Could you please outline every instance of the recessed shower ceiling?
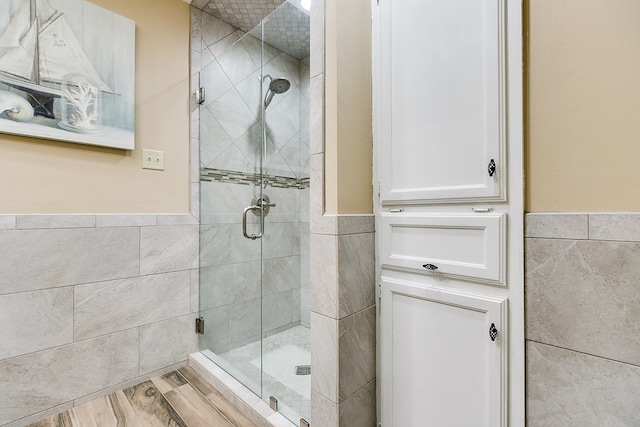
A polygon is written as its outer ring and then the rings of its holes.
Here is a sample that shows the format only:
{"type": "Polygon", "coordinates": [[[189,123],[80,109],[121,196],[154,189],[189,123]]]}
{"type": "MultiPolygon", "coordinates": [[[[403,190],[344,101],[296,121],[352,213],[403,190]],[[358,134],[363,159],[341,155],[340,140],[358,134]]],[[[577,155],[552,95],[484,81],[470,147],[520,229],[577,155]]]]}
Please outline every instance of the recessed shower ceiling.
{"type": "Polygon", "coordinates": [[[217,18],[257,37],[260,36],[259,24],[265,17],[270,16],[264,28],[264,40],[269,44],[299,59],[309,56],[309,44],[310,40],[309,29],[309,15],[293,4],[295,0],[291,2],[280,0],[193,0],[192,5],[201,9],[217,18]]]}

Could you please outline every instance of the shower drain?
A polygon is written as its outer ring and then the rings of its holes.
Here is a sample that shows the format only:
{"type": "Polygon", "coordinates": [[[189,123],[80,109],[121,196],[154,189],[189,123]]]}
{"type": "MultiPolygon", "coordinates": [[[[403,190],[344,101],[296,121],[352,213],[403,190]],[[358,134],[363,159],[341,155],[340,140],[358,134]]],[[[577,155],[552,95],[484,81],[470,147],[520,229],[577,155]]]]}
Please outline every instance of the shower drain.
{"type": "Polygon", "coordinates": [[[295,367],[295,374],[298,375],[310,375],[311,373],[311,365],[299,365],[295,367]]]}

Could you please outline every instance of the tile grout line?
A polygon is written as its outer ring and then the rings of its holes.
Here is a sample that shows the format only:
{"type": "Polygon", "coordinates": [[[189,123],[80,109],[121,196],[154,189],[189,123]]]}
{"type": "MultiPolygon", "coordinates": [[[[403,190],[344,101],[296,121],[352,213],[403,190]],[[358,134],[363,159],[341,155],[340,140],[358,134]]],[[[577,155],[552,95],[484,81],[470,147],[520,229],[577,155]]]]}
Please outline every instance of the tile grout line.
{"type": "Polygon", "coordinates": [[[531,342],[538,344],[562,350],[575,353],[608,361],[634,367],[640,368],[640,364],[636,364],[619,360],[590,353],[583,351],[573,349],[564,347],[535,340],[529,339],[525,340],[531,342]]]}

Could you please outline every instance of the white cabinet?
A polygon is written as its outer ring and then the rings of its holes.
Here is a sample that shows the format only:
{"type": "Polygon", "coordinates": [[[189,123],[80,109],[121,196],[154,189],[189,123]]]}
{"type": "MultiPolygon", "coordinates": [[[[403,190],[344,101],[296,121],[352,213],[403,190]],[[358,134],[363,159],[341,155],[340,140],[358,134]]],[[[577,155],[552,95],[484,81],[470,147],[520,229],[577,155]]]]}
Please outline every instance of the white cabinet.
{"type": "Polygon", "coordinates": [[[381,401],[390,403],[381,420],[383,426],[494,427],[505,426],[506,400],[506,345],[505,341],[507,304],[504,299],[424,286],[420,284],[382,277],[381,309],[387,319],[382,326],[381,338],[390,343],[382,349],[381,401]]]}
{"type": "Polygon", "coordinates": [[[376,206],[376,252],[380,297],[378,350],[379,362],[379,420],[383,427],[485,427],[524,427],[524,306],[522,148],[522,2],[518,0],[372,0],[373,20],[374,179],[379,191],[376,206]],[[488,334],[494,327],[498,335],[494,341],[488,334]]]}
{"type": "Polygon", "coordinates": [[[505,199],[505,187],[502,173],[505,169],[504,151],[506,134],[505,85],[505,0],[380,0],[379,41],[380,54],[379,73],[382,84],[376,95],[379,109],[378,120],[380,154],[385,160],[381,171],[381,198],[384,203],[403,203],[412,202],[467,203],[471,201],[501,201],[505,199]]]}

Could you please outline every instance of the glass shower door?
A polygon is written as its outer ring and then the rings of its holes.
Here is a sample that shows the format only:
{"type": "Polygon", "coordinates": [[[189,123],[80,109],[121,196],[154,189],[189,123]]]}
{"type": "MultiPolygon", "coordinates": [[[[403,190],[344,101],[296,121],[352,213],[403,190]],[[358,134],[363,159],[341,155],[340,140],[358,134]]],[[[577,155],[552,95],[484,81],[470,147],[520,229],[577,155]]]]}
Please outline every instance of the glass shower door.
{"type": "Polygon", "coordinates": [[[261,68],[261,42],[253,36],[234,29],[220,21],[211,20],[211,24],[202,30],[212,34],[203,34],[202,69],[200,73],[200,85],[205,91],[205,101],[200,107],[200,260],[199,293],[200,315],[204,320],[204,332],[200,337],[200,348],[203,353],[258,395],[262,395],[261,377],[262,367],[262,248],[261,239],[244,238],[244,233],[249,236],[261,234],[261,213],[259,209],[245,209],[255,205],[262,196],[261,176],[262,160],[262,128],[260,82],[261,68]],[[203,40],[215,40],[208,47],[203,40]]]}
{"type": "Polygon", "coordinates": [[[264,175],[267,184],[263,191],[275,205],[264,217],[265,227],[262,241],[263,249],[263,341],[262,350],[263,370],[262,375],[263,399],[268,400],[272,395],[278,402],[279,411],[297,424],[301,418],[310,421],[310,398],[309,275],[309,225],[308,221],[309,201],[309,19],[308,13],[293,2],[285,2],[263,20],[261,31],[262,48],[264,131],[265,140],[264,175]]]}
{"type": "MultiPolygon", "coordinates": [[[[268,403],[274,398],[278,403],[278,410],[297,424],[310,416],[310,371],[308,248],[309,172],[309,80],[308,13],[286,1],[249,33],[234,31],[202,50],[201,86],[205,88],[206,100],[200,107],[201,219],[200,246],[200,311],[206,327],[199,341],[202,352],[268,403]],[[299,35],[291,36],[291,27],[307,29],[299,35]]],[[[228,27],[210,28],[213,34],[222,35],[228,27]]]]}

